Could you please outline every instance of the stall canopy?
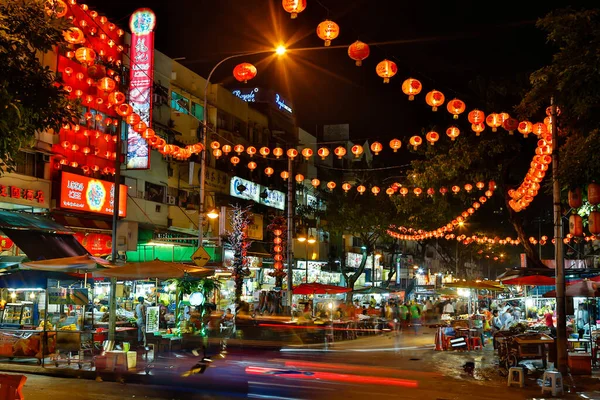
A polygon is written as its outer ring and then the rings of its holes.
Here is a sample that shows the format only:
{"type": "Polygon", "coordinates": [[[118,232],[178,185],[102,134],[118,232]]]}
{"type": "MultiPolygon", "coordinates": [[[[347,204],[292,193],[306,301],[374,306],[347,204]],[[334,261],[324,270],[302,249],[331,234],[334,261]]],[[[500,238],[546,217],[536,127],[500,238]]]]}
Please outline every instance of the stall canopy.
{"type": "MultiPolygon", "coordinates": [[[[589,280],[583,280],[567,285],[565,291],[565,296],[570,297],[600,297],[600,290],[599,292],[600,284],[589,280]]],[[[556,297],[556,291],[554,290],[544,294],[543,297],[547,298],[551,298],[556,297]]]]}
{"type": "Polygon", "coordinates": [[[93,272],[94,277],[105,277],[129,280],[143,279],[152,278],[161,279],[182,278],[186,276],[201,278],[213,275],[215,270],[205,268],[201,268],[183,263],[167,262],[159,260],[139,263],[127,263],[125,266],[93,272]]]}
{"type": "Polygon", "coordinates": [[[477,289],[481,290],[502,291],[505,289],[496,282],[492,281],[459,281],[451,283],[446,283],[445,287],[456,288],[477,289]]]}
{"type": "Polygon", "coordinates": [[[356,290],[353,291],[353,294],[361,295],[368,294],[386,294],[390,293],[390,291],[384,288],[376,287],[365,287],[367,288],[363,288],[356,290]]]}
{"type": "Polygon", "coordinates": [[[304,283],[294,287],[293,292],[294,295],[329,294],[339,294],[348,292],[352,289],[345,287],[330,285],[315,283],[304,283]]]}
{"type": "Polygon", "coordinates": [[[519,285],[540,286],[551,286],[555,285],[555,278],[541,275],[531,275],[529,276],[517,277],[505,280],[502,283],[506,285],[519,285]]]}
{"type": "Polygon", "coordinates": [[[90,271],[97,270],[99,265],[106,267],[114,267],[109,262],[103,259],[87,255],[71,257],[29,262],[21,263],[21,269],[27,270],[46,271],[59,271],[63,272],[68,271],[90,271]]]}
{"type": "Polygon", "coordinates": [[[47,280],[51,279],[59,281],[75,281],[79,279],[62,272],[36,271],[19,271],[11,274],[0,276],[0,288],[11,288],[15,289],[32,288],[46,289],[47,285],[47,280]]]}

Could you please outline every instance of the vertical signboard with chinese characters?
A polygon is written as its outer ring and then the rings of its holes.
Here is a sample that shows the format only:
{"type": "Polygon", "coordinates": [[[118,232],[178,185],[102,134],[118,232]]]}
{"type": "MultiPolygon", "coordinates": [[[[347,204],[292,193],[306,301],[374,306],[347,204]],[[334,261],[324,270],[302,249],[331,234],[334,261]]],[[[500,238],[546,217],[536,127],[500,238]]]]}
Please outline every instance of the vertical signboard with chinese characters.
{"type": "MultiPolygon", "coordinates": [[[[135,11],[130,18],[131,39],[130,58],[130,71],[129,102],[135,111],[149,128],[152,124],[152,98],[153,76],[154,36],[154,29],[156,22],[156,15],[149,9],[143,8],[135,11]]],[[[127,151],[126,168],[131,169],[150,169],[150,156],[148,142],[142,137],[141,133],[135,132],[129,125],[127,132],[127,151]]]]}

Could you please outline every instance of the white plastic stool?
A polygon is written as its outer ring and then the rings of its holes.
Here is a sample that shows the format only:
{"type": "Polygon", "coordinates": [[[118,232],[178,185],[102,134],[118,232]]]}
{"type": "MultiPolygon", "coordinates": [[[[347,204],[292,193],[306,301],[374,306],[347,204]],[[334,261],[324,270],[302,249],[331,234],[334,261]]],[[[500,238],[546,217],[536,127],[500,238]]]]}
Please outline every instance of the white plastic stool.
{"type": "Polygon", "coordinates": [[[543,375],[542,386],[542,395],[546,392],[551,392],[552,396],[556,396],[559,394],[563,395],[564,393],[562,376],[560,372],[554,371],[545,371],[543,375]],[[546,384],[550,381],[550,385],[546,384]]]}
{"type": "Polygon", "coordinates": [[[523,367],[511,367],[509,370],[507,386],[511,386],[516,383],[517,384],[522,388],[525,386],[525,372],[523,367]]]}

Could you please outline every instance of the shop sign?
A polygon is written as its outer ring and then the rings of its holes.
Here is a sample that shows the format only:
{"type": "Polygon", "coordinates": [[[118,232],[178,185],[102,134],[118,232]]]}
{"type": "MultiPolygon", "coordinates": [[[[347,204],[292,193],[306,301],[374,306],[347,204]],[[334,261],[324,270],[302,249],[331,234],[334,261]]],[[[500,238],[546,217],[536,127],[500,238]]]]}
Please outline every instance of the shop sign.
{"type": "Polygon", "coordinates": [[[265,188],[267,194],[267,198],[260,198],[260,204],[261,204],[281,210],[285,210],[285,205],[286,197],[284,193],[280,191],[274,190],[269,190],[265,188]]]}
{"type": "MultiPolygon", "coordinates": [[[[130,66],[129,102],[135,112],[149,128],[152,124],[152,94],[154,62],[154,29],[156,22],[156,15],[149,8],[143,8],[135,11],[131,16],[129,23],[131,31],[130,66]]],[[[126,165],[127,169],[150,169],[150,155],[148,142],[128,125],[127,140],[127,156],[126,165]]]]}
{"type": "MultiPolygon", "coordinates": [[[[206,190],[213,192],[225,194],[229,194],[229,190],[230,180],[228,175],[226,172],[220,171],[210,167],[206,168],[205,180],[206,190]]],[[[194,163],[194,180],[192,181],[192,185],[198,185],[200,178],[200,169],[198,163],[194,163]]]]}
{"type": "MultiPolygon", "coordinates": [[[[115,184],[110,182],[95,179],[84,176],[63,172],[62,174],[60,196],[60,207],[64,209],[68,209],[86,212],[90,212],[107,215],[112,215],[114,211],[114,190],[115,184]]],[[[125,217],[127,209],[127,185],[120,185],[119,214],[120,217],[125,217]]]]}
{"type": "Polygon", "coordinates": [[[260,202],[260,192],[261,186],[253,182],[243,179],[239,177],[233,177],[230,182],[230,195],[234,197],[250,200],[252,200],[258,203],[260,202]],[[242,185],[245,189],[243,191],[239,190],[242,185]]]}
{"type": "Polygon", "coordinates": [[[93,233],[88,234],[80,232],[76,232],[74,236],[91,255],[96,257],[100,257],[105,256],[111,254],[112,248],[112,236],[107,234],[93,233]]]}
{"type": "Polygon", "coordinates": [[[13,247],[14,243],[10,238],[2,236],[0,236],[0,251],[5,251],[9,250],[13,247]]]}
{"type": "Polygon", "coordinates": [[[236,89],[232,91],[232,94],[237,97],[246,102],[256,102],[257,100],[258,95],[259,91],[259,88],[254,88],[252,89],[236,89]]]}
{"type": "Polygon", "coordinates": [[[80,288],[57,288],[47,288],[48,303],[51,304],[74,305],[88,305],[89,301],[88,294],[88,290],[80,288]]]}
{"type": "MultiPolygon", "coordinates": [[[[357,253],[347,252],[346,265],[349,268],[357,269],[360,265],[363,257],[363,253],[357,253]]],[[[379,268],[379,259],[374,257],[372,255],[367,256],[366,264],[365,268],[370,270],[373,266],[373,259],[375,258],[375,266],[379,268]]]]}
{"type": "Polygon", "coordinates": [[[292,109],[289,105],[280,95],[276,93],[275,96],[275,102],[279,110],[282,110],[292,114],[292,109]]]}
{"type": "Polygon", "coordinates": [[[159,331],[159,323],[160,307],[156,306],[152,306],[150,307],[146,307],[146,333],[153,333],[159,331]]]}
{"type": "Polygon", "coordinates": [[[252,214],[251,221],[248,226],[247,231],[248,238],[254,240],[263,241],[263,216],[259,214],[252,214]]]}
{"type": "Polygon", "coordinates": [[[16,204],[32,207],[49,208],[48,202],[50,194],[50,183],[40,180],[28,182],[27,179],[19,178],[13,174],[7,173],[0,180],[0,202],[16,204]]]}

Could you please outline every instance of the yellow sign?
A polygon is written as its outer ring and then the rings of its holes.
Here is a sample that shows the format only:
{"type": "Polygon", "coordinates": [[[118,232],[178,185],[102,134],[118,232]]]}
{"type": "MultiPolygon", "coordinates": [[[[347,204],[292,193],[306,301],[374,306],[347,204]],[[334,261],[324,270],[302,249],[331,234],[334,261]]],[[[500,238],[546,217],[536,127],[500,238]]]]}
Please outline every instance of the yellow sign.
{"type": "Polygon", "coordinates": [[[261,241],[263,240],[263,215],[257,214],[252,214],[251,222],[248,226],[247,233],[249,239],[261,241]]]}
{"type": "MultiPolygon", "coordinates": [[[[206,167],[205,186],[205,190],[209,192],[213,192],[225,194],[229,194],[230,182],[230,178],[228,174],[210,167],[206,167]]],[[[199,185],[199,180],[200,172],[199,163],[195,163],[194,168],[193,185],[199,185]]]]}
{"type": "Polygon", "coordinates": [[[199,247],[194,253],[192,256],[192,259],[197,266],[201,268],[205,266],[210,260],[210,256],[206,250],[202,247],[199,247]]]}

